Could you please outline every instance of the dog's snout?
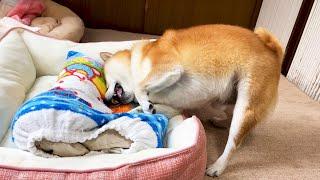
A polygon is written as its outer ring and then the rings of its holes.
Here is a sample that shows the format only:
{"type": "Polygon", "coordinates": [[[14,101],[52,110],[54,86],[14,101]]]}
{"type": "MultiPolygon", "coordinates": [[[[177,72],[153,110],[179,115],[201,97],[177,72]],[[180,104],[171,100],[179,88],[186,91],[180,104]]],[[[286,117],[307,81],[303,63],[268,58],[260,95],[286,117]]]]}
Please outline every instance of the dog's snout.
{"type": "Polygon", "coordinates": [[[119,83],[116,83],[114,90],[115,91],[115,95],[119,97],[120,98],[122,98],[124,94],[124,91],[122,87],[119,83]]]}
{"type": "Polygon", "coordinates": [[[125,91],[125,90],[121,85],[120,83],[116,83],[114,87],[113,96],[111,100],[114,102],[111,104],[117,104],[121,103],[122,104],[126,104],[132,102],[134,99],[134,93],[130,91],[125,91]]]}

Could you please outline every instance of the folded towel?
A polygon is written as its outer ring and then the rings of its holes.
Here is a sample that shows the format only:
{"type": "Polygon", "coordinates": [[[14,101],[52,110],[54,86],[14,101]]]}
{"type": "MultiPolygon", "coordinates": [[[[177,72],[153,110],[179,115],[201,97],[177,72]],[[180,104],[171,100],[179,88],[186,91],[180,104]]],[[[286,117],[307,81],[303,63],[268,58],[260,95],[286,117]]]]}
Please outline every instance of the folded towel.
{"type": "Polygon", "coordinates": [[[53,155],[42,150],[37,144],[43,140],[52,142],[75,143],[79,143],[88,144],[87,141],[91,141],[108,130],[114,130],[127,139],[133,141],[128,149],[123,149],[120,153],[133,153],[148,148],[163,147],[163,138],[167,129],[168,120],[164,115],[158,114],[153,115],[140,113],[125,113],[111,114],[111,110],[102,102],[107,88],[104,78],[103,61],[92,59],[78,52],[70,51],[68,54],[67,61],[64,69],[60,74],[56,83],[52,89],[46,92],[40,94],[24,103],[15,114],[12,124],[13,140],[18,147],[44,157],[52,157],[53,155]]]}

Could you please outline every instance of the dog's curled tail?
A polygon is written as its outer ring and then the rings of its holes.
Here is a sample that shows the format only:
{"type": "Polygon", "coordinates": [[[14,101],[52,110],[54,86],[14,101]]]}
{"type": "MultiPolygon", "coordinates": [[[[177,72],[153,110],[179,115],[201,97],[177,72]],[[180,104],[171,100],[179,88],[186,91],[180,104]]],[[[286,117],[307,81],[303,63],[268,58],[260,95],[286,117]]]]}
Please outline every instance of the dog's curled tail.
{"type": "Polygon", "coordinates": [[[265,45],[266,46],[275,53],[278,58],[278,59],[282,64],[284,54],[283,49],[279,41],[275,36],[265,29],[260,27],[258,28],[256,28],[254,32],[265,45]]]}

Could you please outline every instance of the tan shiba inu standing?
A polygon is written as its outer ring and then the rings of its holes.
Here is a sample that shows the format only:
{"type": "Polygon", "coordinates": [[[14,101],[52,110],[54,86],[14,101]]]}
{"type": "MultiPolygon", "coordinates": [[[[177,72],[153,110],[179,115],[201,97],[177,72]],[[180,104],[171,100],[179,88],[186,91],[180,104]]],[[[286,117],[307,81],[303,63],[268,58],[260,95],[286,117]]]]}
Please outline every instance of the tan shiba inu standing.
{"type": "Polygon", "coordinates": [[[167,30],[162,37],[155,41],[146,41],[135,45],[131,51],[120,52],[106,62],[110,64],[131,62],[131,69],[122,69],[117,72],[123,75],[116,81],[121,84],[128,82],[128,78],[133,80],[132,89],[125,92],[136,95],[135,96],[145,112],[153,113],[157,111],[155,104],[165,104],[181,111],[193,112],[204,120],[209,118],[214,122],[225,118],[222,112],[222,118],[216,118],[220,106],[234,104],[234,109],[227,143],[223,153],[216,162],[207,168],[207,174],[211,176],[218,176],[224,171],[231,156],[249,131],[260,121],[264,119],[276,104],[278,87],[283,56],[283,51],[277,39],[264,29],[258,29],[253,32],[249,30],[235,26],[225,25],[205,25],[179,30],[167,30]],[[121,62],[116,58],[121,56],[121,62]]]}

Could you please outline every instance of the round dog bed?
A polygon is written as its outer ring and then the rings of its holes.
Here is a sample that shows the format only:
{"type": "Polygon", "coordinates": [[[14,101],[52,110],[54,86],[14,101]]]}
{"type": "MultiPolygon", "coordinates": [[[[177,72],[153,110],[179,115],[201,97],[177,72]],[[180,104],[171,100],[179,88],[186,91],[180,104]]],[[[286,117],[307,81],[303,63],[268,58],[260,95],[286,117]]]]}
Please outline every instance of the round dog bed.
{"type": "Polygon", "coordinates": [[[36,156],[28,152],[17,149],[11,141],[10,122],[12,116],[23,101],[49,88],[62,68],[66,53],[70,50],[75,50],[83,52],[95,58],[99,58],[99,53],[103,51],[113,53],[119,50],[130,48],[134,41],[111,42],[95,43],[85,43],[81,44],[68,41],[58,40],[38,35],[28,31],[22,31],[12,30],[0,40],[0,113],[0,137],[1,141],[0,154],[0,179],[44,179],[52,177],[56,179],[202,179],[204,174],[206,163],[206,142],[204,130],[199,120],[195,117],[190,118],[183,120],[180,118],[170,120],[168,129],[165,140],[166,148],[149,149],[131,154],[106,154],[95,152],[90,153],[86,156],[58,158],[45,158],[36,156]]]}

